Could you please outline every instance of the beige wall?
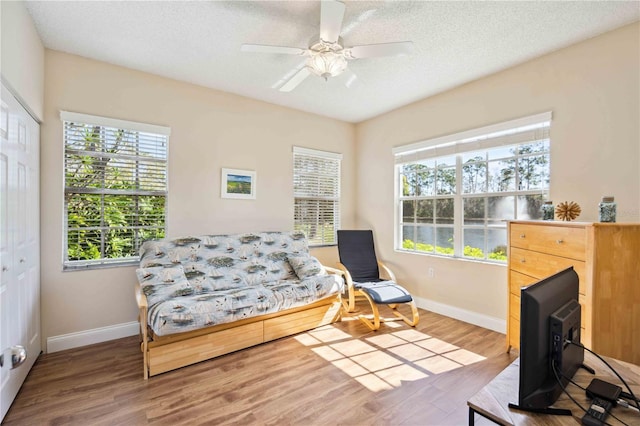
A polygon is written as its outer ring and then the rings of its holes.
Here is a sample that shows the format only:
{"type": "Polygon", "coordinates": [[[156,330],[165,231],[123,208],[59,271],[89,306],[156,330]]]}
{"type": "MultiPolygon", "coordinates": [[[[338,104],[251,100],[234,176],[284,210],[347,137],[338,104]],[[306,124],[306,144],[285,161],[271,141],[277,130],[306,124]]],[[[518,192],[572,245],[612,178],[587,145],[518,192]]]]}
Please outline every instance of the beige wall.
{"type": "Polygon", "coordinates": [[[556,202],[573,200],[582,206],[581,221],[597,221],[597,205],[603,195],[614,195],[618,204],[618,222],[640,221],[640,33],[640,24],[636,23],[410,105],[357,125],[356,132],[358,165],[357,180],[357,222],[359,227],[371,227],[375,230],[377,247],[382,257],[396,268],[398,276],[419,299],[422,305],[466,318],[504,321],[506,314],[506,269],[501,266],[421,255],[405,254],[394,251],[394,172],[392,147],[547,111],[553,111],[551,135],[551,178],[550,199],[556,202]],[[434,268],[434,278],[428,278],[428,268],[434,268]]]}
{"type": "MultiPolygon", "coordinates": [[[[170,127],[169,168],[168,235],[174,236],[268,230],[290,230],[293,225],[292,149],[294,145],[343,153],[342,218],[344,226],[353,226],[355,219],[355,130],[354,125],[136,71],[47,49],[46,57],[44,122],[42,126],[41,177],[42,249],[42,328],[44,338],[136,321],[133,287],[136,281],[133,267],[62,273],[63,153],[62,126],[58,111],[63,110],[160,125],[170,127]],[[220,199],[220,176],[222,167],[255,170],[257,174],[257,200],[220,199]]],[[[325,262],[335,258],[335,250],[320,250],[319,255],[325,262]]]]}
{"type": "Polygon", "coordinates": [[[1,27],[1,40],[0,71],[4,82],[8,83],[8,87],[37,119],[41,120],[43,116],[44,74],[44,48],[29,14],[25,7],[23,2],[11,1],[0,1],[1,27]]]}
{"type": "MultiPolygon", "coordinates": [[[[321,117],[58,52],[46,51],[41,163],[42,263],[42,326],[44,338],[135,321],[136,312],[133,299],[134,267],[62,273],[62,142],[59,109],[162,125],[171,127],[168,228],[170,235],[288,229],[292,226],[291,148],[295,145],[343,153],[342,227],[373,227],[380,257],[385,259],[417,297],[421,306],[499,329],[506,314],[506,272],[504,266],[394,252],[393,247],[393,147],[545,111],[553,111],[551,200],[576,200],[583,208],[582,220],[597,220],[597,203],[603,194],[617,197],[619,221],[640,221],[640,107],[640,27],[637,23],[356,125],[321,117]],[[219,199],[221,167],[252,169],[258,173],[258,198],[254,201],[219,199]],[[434,268],[435,276],[429,279],[427,269],[434,268]]],[[[327,265],[336,261],[335,248],[326,248],[313,251],[327,265]]]]}

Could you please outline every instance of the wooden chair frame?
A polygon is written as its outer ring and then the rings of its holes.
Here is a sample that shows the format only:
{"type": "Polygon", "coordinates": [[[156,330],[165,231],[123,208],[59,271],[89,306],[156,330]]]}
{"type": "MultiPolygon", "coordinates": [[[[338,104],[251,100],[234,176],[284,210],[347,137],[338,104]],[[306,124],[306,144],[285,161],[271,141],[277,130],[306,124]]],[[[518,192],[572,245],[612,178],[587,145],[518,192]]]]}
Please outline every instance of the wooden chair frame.
{"type": "MultiPolygon", "coordinates": [[[[366,292],[355,287],[352,277],[347,268],[342,263],[338,263],[338,268],[342,273],[345,280],[347,295],[342,300],[343,310],[347,313],[351,313],[355,312],[355,302],[358,297],[366,299],[371,307],[372,315],[358,315],[357,318],[373,331],[378,330],[380,326],[381,322],[385,322],[401,320],[412,327],[418,324],[419,320],[419,315],[415,301],[405,303],[410,306],[412,314],[410,319],[397,310],[397,304],[391,304],[387,305],[392,311],[396,318],[381,318],[377,304],[366,292]]],[[[386,265],[379,261],[377,261],[381,277],[396,282],[395,274],[386,265]]]]}

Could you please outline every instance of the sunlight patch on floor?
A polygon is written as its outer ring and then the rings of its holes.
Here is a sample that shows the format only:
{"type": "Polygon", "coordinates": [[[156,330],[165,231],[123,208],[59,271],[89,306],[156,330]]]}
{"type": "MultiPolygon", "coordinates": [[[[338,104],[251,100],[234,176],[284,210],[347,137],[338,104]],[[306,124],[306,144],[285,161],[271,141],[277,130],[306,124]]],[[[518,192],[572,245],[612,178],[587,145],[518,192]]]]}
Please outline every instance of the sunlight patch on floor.
{"type": "Polygon", "coordinates": [[[413,381],[428,377],[428,375],[406,364],[402,364],[392,368],[380,371],[377,375],[386,382],[395,387],[400,387],[403,381],[413,381]]]}
{"type": "Polygon", "coordinates": [[[433,373],[434,374],[438,374],[453,370],[457,368],[462,366],[462,365],[443,356],[436,356],[428,358],[422,360],[416,361],[415,364],[433,373]]]}
{"type": "Polygon", "coordinates": [[[351,357],[352,360],[362,366],[369,371],[376,372],[395,366],[400,365],[404,362],[382,351],[375,351],[368,353],[351,357]]]}
{"type": "Polygon", "coordinates": [[[354,379],[371,391],[376,392],[393,389],[393,386],[383,380],[374,374],[368,374],[361,376],[357,377],[354,379]]]}
{"type": "Polygon", "coordinates": [[[431,357],[435,355],[435,353],[422,348],[414,344],[407,343],[399,346],[393,347],[388,348],[389,351],[397,356],[413,362],[422,359],[431,357]]]}
{"type": "Polygon", "coordinates": [[[391,334],[381,334],[372,337],[366,338],[364,340],[382,348],[388,348],[405,344],[407,342],[402,339],[391,334]]]}
{"type": "Polygon", "coordinates": [[[340,369],[348,375],[355,378],[362,376],[366,376],[369,372],[364,368],[355,362],[347,358],[341,358],[343,359],[336,360],[332,362],[333,365],[340,369]]]}
{"type": "Polygon", "coordinates": [[[472,364],[486,359],[486,358],[474,353],[464,349],[460,349],[447,353],[447,357],[461,364],[466,365],[472,364]]]}
{"type": "Polygon", "coordinates": [[[353,340],[332,344],[329,346],[333,349],[347,357],[359,355],[369,352],[376,351],[375,347],[360,340],[353,340]]]}
{"type": "Polygon", "coordinates": [[[416,342],[417,345],[438,354],[444,353],[452,351],[459,349],[458,347],[436,338],[432,338],[416,342]]]}
{"type": "Polygon", "coordinates": [[[336,328],[332,327],[322,327],[305,333],[324,343],[352,338],[352,336],[336,328]]]}
{"type": "Polygon", "coordinates": [[[329,325],[294,336],[297,341],[310,348],[315,353],[373,392],[377,392],[401,386],[403,382],[413,381],[443,373],[484,360],[486,358],[440,339],[435,338],[412,328],[408,329],[397,323],[388,322],[385,326],[398,330],[387,333],[370,335],[361,339],[329,325]]]}
{"type": "Polygon", "coordinates": [[[319,355],[323,358],[328,361],[332,361],[336,360],[345,359],[344,355],[336,351],[329,347],[325,346],[320,347],[312,348],[312,351],[319,355]]]}

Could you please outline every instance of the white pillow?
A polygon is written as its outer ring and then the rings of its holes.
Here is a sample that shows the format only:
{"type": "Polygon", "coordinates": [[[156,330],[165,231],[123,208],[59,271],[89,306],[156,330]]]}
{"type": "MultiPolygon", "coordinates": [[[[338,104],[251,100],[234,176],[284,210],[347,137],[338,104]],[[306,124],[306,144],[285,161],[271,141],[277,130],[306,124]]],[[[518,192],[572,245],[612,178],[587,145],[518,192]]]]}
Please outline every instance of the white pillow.
{"type": "Polygon", "coordinates": [[[320,262],[315,257],[311,256],[291,256],[287,258],[290,265],[291,265],[299,279],[303,280],[303,279],[319,275],[327,275],[326,271],[320,262]]]}

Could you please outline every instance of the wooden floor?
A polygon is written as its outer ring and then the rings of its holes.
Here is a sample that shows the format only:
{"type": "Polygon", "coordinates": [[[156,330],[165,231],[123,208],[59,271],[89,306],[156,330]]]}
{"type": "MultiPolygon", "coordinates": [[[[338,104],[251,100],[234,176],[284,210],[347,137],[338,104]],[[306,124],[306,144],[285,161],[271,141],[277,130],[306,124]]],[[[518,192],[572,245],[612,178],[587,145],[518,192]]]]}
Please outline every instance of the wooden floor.
{"type": "Polygon", "coordinates": [[[3,422],[7,425],[140,425],[148,423],[166,425],[190,424],[327,425],[465,425],[468,417],[466,401],[510,363],[516,355],[505,353],[504,335],[420,309],[420,324],[414,329],[401,322],[384,323],[379,331],[371,332],[361,322],[347,319],[340,323],[261,345],[144,380],[142,376],[142,358],[137,336],[40,356],[3,422]]]}

